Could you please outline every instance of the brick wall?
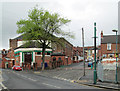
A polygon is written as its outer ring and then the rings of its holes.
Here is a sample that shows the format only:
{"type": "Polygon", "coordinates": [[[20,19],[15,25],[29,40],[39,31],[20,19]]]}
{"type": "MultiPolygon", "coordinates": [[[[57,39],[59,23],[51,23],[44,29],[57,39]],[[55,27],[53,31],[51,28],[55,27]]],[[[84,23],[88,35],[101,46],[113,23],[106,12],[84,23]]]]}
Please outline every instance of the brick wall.
{"type": "MultiPolygon", "coordinates": [[[[37,67],[40,68],[41,66],[42,60],[42,56],[35,56],[35,60],[37,64],[37,67]]],[[[45,62],[47,62],[47,65],[50,66],[49,64],[51,59],[51,56],[45,56],[45,62]]]]}
{"type": "Polygon", "coordinates": [[[11,48],[15,49],[17,46],[17,39],[10,39],[9,41],[10,45],[9,43],[10,48],[11,48]]]}
{"type": "Polygon", "coordinates": [[[53,44],[51,44],[53,49],[54,49],[53,53],[56,52],[60,52],[64,54],[68,57],[73,58],[73,45],[66,40],[65,39],[61,39],[61,42],[62,40],[64,44],[63,48],[60,44],[51,43],[53,44]]]}
{"type": "Polygon", "coordinates": [[[20,56],[16,57],[15,58],[15,65],[20,65],[20,56]]]}
{"type": "MultiPolygon", "coordinates": [[[[103,54],[116,53],[116,44],[111,44],[111,50],[107,50],[107,44],[101,44],[101,52],[102,56],[103,54]]],[[[120,51],[120,47],[119,49],[120,45],[120,44],[118,44],[118,48],[120,51]]],[[[108,58],[108,55],[107,56],[108,58]]]]}
{"type": "Polygon", "coordinates": [[[13,65],[13,60],[6,60],[6,58],[9,58],[9,59],[15,59],[14,55],[16,55],[14,54],[14,50],[13,49],[10,49],[10,50],[9,49],[7,55],[3,57],[3,59],[2,60],[4,60],[2,61],[2,68],[5,68],[5,63],[8,62],[8,68],[12,68],[13,65]],[[5,57],[6,57],[6,58],[5,57]]]}

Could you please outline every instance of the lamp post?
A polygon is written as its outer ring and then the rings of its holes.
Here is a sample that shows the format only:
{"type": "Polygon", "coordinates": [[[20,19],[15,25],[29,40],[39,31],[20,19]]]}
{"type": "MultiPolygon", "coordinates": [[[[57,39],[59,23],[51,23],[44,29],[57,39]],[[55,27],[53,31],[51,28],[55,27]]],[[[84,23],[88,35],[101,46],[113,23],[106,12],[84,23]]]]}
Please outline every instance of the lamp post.
{"type": "MultiPolygon", "coordinates": [[[[117,42],[118,44],[117,40],[118,42],[118,38],[117,34],[118,30],[113,30],[111,31],[116,32],[116,55],[117,53],[117,42]]],[[[116,76],[115,83],[118,83],[117,78],[117,54],[116,57],[116,71],[115,78],[116,76]]]]}
{"type": "Polygon", "coordinates": [[[94,69],[94,84],[98,83],[97,82],[97,77],[96,64],[96,21],[94,24],[94,62],[95,60],[94,69]]]}
{"type": "Polygon", "coordinates": [[[82,27],[82,34],[83,46],[83,61],[84,65],[83,63],[84,67],[84,75],[82,76],[85,76],[85,60],[84,47],[84,29],[82,27]]]}

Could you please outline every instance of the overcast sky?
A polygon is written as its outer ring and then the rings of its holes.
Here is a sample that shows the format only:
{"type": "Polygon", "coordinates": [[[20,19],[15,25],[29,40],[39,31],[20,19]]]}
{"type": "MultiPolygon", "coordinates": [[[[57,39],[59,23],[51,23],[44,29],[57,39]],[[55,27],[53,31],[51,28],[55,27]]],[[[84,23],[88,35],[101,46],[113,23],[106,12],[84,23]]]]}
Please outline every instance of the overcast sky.
{"type": "Polygon", "coordinates": [[[112,29],[118,29],[118,1],[120,0],[3,0],[1,1],[0,2],[0,49],[6,48],[4,49],[9,49],[9,39],[12,38],[10,39],[17,37],[18,35],[16,32],[17,28],[16,23],[18,21],[21,19],[26,19],[28,14],[28,11],[37,5],[38,5],[39,8],[43,8],[48,10],[53,13],[55,12],[59,14],[63,17],[66,17],[71,20],[71,23],[67,24],[69,25],[64,28],[65,31],[69,31],[73,33],[75,35],[75,39],[66,39],[70,42],[75,46],[82,46],[82,32],[81,28],[83,27],[85,32],[85,46],[90,46],[94,44],[93,38],[92,38],[94,35],[94,22],[98,23],[97,24],[97,34],[98,38],[97,41],[97,45],[100,44],[100,33],[102,29],[105,35],[114,35],[114,33],[112,33],[112,29]]]}

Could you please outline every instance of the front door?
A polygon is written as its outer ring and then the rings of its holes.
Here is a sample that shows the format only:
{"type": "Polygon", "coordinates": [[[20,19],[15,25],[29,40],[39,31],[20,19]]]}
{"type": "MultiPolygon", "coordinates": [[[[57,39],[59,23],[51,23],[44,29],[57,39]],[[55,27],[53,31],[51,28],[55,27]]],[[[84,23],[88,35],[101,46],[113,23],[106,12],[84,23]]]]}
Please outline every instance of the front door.
{"type": "Polygon", "coordinates": [[[12,63],[13,67],[15,64],[15,60],[13,60],[13,65],[12,63]]]}
{"type": "Polygon", "coordinates": [[[25,61],[25,67],[27,68],[31,65],[32,59],[32,52],[25,52],[24,55],[25,60],[24,58],[25,61]]]}

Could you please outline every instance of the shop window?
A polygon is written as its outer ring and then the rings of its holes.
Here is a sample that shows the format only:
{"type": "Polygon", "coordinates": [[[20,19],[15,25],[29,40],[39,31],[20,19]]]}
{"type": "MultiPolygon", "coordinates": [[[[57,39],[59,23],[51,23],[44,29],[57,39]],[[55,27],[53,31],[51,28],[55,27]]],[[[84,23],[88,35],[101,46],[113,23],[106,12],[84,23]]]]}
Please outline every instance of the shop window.
{"type": "Polygon", "coordinates": [[[47,52],[47,55],[50,55],[50,52],[47,52]]]}
{"type": "Polygon", "coordinates": [[[41,52],[37,52],[37,55],[41,55],[41,52]]]}

